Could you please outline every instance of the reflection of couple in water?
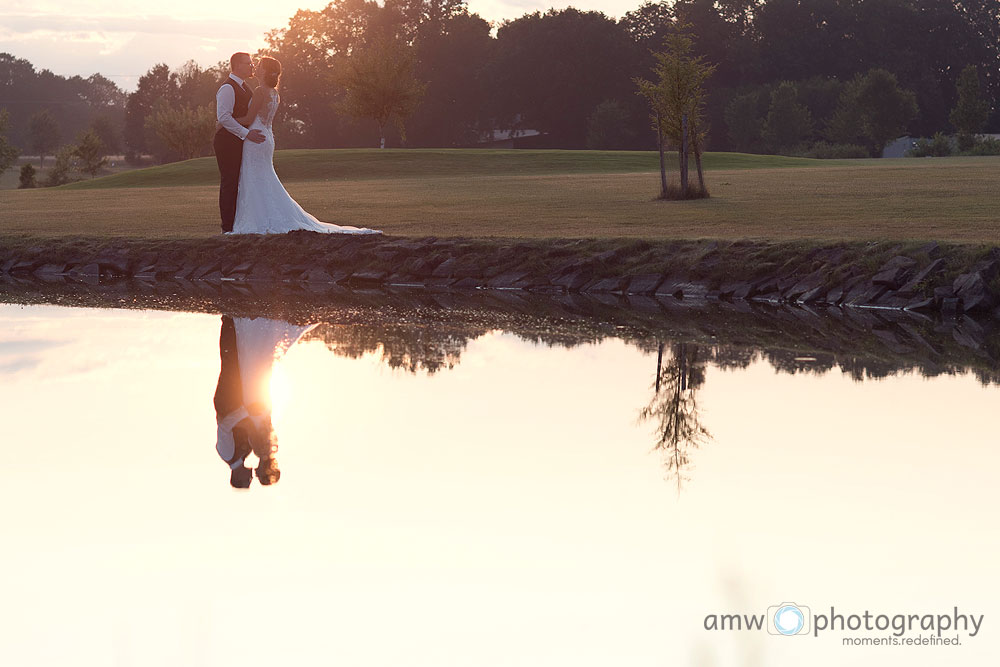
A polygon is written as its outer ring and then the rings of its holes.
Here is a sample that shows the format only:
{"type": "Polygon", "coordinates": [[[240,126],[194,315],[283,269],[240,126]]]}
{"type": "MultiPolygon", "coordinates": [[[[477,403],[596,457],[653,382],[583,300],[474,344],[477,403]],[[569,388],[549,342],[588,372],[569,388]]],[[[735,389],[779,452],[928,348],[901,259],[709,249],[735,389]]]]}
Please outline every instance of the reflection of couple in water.
{"type": "Polygon", "coordinates": [[[297,326],[286,322],[261,318],[235,318],[223,315],[220,339],[221,370],[214,398],[218,429],[216,450],[231,469],[230,484],[236,488],[249,488],[255,473],[261,485],[275,484],[281,476],[276,457],[278,446],[271,420],[270,380],[274,363],[313,326],[297,326]],[[259,461],[255,470],[247,467],[246,460],[252,452],[259,461]]]}

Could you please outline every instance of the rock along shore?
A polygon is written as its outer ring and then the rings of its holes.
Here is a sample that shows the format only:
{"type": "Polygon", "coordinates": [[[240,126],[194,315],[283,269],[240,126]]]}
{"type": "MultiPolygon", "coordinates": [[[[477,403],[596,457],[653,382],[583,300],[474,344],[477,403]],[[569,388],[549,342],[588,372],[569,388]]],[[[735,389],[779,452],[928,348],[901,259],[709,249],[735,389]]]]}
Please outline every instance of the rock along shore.
{"type": "Polygon", "coordinates": [[[406,286],[462,290],[485,289],[650,295],[694,301],[719,300],[828,305],[844,307],[906,310],[952,317],[962,314],[1000,318],[1000,248],[933,243],[785,243],[742,241],[535,240],[329,236],[298,232],[276,237],[224,237],[167,241],[158,240],[69,238],[43,239],[0,238],[0,284],[27,281],[101,283],[121,280],[189,285],[217,282],[303,283],[310,286],[335,285],[352,288],[406,286]]]}

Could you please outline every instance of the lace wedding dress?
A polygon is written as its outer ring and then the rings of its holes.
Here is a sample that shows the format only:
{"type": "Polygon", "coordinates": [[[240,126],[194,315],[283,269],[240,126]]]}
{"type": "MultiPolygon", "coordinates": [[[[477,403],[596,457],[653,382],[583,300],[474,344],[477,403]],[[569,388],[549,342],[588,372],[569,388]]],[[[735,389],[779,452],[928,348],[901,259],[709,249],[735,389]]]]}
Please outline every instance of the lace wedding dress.
{"type": "Polygon", "coordinates": [[[248,140],[243,142],[243,152],[238,191],[236,215],[232,234],[278,234],[298,230],[338,234],[382,234],[378,230],[336,225],[322,222],[304,210],[287,192],[276,175],[273,166],[273,156],[275,147],[272,124],[279,102],[277,90],[260,90],[268,96],[249,128],[263,131],[265,142],[255,143],[248,140]]]}

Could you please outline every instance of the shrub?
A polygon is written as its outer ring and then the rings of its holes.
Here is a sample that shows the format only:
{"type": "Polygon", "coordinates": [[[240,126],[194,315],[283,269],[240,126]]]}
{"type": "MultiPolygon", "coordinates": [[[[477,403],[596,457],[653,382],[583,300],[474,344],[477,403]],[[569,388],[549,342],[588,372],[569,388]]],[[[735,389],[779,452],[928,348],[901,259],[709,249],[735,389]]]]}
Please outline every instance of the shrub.
{"type": "Polygon", "coordinates": [[[953,149],[952,140],[947,136],[938,131],[931,139],[918,139],[913,149],[907,152],[907,156],[912,157],[945,157],[953,154],[953,149]]]}
{"type": "Polygon", "coordinates": [[[588,118],[587,135],[586,144],[588,149],[599,150],[621,149],[628,145],[630,139],[628,135],[629,117],[623,106],[613,99],[603,102],[596,107],[588,118]]]}
{"type": "Polygon", "coordinates": [[[19,189],[35,188],[37,187],[36,176],[36,171],[31,163],[26,163],[21,167],[19,178],[19,189]]]}
{"type": "Polygon", "coordinates": [[[49,172],[45,185],[48,187],[59,186],[70,182],[70,175],[74,167],[75,146],[69,145],[61,148],[56,154],[55,164],[49,172]]]}
{"type": "Polygon", "coordinates": [[[992,137],[986,137],[977,139],[971,149],[962,154],[973,156],[991,156],[1000,155],[1000,140],[992,137]]]}
{"type": "Polygon", "coordinates": [[[834,144],[821,141],[815,143],[807,150],[802,153],[802,157],[806,157],[820,159],[841,159],[864,158],[869,157],[869,152],[867,148],[856,144],[834,144]]]}

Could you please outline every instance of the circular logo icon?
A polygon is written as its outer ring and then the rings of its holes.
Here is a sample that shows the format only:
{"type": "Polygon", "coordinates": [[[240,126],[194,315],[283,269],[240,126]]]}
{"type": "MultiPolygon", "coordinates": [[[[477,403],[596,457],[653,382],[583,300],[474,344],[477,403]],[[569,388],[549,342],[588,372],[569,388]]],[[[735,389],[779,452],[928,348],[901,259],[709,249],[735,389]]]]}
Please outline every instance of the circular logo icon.
{"type": "Polygon", "coordinates": [[[793,605],[784,605],[777,610],[774,615],[774,624],[776,629],[783,635],[794,635],[801,631],[805,622],[804,616],[800,609],[793,605]]]}

